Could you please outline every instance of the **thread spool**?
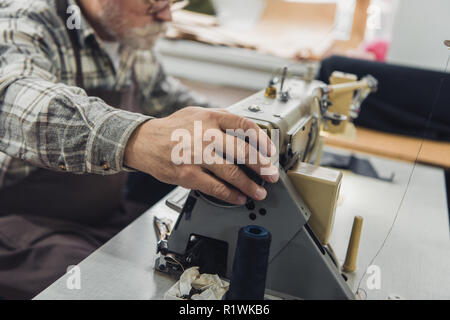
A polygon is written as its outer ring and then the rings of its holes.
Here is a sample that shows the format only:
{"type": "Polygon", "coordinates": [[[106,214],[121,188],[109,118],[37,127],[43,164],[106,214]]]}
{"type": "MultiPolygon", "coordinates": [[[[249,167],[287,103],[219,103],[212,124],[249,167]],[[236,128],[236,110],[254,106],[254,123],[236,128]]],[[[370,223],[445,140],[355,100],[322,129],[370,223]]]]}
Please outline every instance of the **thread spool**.
{"type": "Polygon", "coordinates": [[[363,218],[360,216],[355,216],[352,228],[350,239],[348,246],[346,258],[343,267],[343,272],[355,272],[357,267],[357,259],[360,240],[363,222],[363,218]]]}
{"type": "Polygon", "coordinates": [[[239,229],[238,239],[233,266],[232,276],[229,290],[226,296],[226,300],[264,300],[264,295],[271,239],[271,234],[265,228],[258,226],[247,226],[239,229]]]}

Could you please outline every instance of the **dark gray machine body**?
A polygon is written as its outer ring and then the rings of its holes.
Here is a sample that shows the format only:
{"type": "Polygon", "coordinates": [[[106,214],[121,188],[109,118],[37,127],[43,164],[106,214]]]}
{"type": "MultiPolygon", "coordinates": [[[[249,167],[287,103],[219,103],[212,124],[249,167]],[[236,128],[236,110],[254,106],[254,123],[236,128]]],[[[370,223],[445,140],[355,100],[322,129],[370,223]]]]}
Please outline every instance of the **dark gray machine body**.
{"type": "Polygon", "coordinates": [[[353,299],[354,295],[348,286],[331,256],[323,246],[317,241],[307,225],[307,221],[310,215],[309,210],[298,194],[285,173],[281,172],[279,183],[272,185],[267,185],[268,197],[263,201],[255,202],[255,207],[250,209],[246,206],[237,207],[235,206],[227,207],[216,204],[196,192],[191,191],[190,197],[196,201],[193,207],[181,214],[173,231],[168,241],[168,251],[181,257],[185,254],[187,244],[192,235],[197,235],[228,242],[227,265],[226,277],[230,279],[239,230],[242,226],[253,225],[259,225],[270,231],[272,236],[266,287],[271,290],[303,299],[353,299]],[[253,221],[250,217],[251,213],[257,217],[253,221]]]}

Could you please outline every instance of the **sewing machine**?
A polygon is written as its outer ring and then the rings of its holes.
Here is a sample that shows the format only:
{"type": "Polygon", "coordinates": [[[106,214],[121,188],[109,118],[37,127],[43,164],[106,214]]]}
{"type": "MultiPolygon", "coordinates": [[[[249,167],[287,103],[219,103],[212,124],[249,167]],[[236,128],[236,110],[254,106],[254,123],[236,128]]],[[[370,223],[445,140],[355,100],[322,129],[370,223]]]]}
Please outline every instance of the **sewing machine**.
{"type": "Polygon", "coordinates": [[[310,79],[289,79],[285,68],[279,78],[272,78],[267,88],[227,109],[233,113],[249,118],[268,131],[271,137],[279,140],[278,153],[271,160],[280,167],[280,180],[275,184],[266,184],[254,174],[248,173],[258,183],[263,184],[269,194],[264,201],[249,200],[245,206],[231,205],[194,190],[189,193],[174,227],[169,236],[162,236],[158,244],[159,255],[155,264],[156,270],[178,276],[189,266],[200,266],[201,273],[214,273],[230,280],[239,228],[249,225],[259,225],[270,231],[272,236],[266,285],[267,289],[303,299],[352,299],[356,297],[349,287],[328,241],[333,225],[334,215],[342,177],[342,172],[314,165],[319,163],[322,145],[320,135],[321,130],[337,133],[344,131],[350,117],[357,116],[360,104],[377,86],[377,81],[370,75],[358,81],[354,75],[334,73],[330,80],[330,85],[310,79]]]}

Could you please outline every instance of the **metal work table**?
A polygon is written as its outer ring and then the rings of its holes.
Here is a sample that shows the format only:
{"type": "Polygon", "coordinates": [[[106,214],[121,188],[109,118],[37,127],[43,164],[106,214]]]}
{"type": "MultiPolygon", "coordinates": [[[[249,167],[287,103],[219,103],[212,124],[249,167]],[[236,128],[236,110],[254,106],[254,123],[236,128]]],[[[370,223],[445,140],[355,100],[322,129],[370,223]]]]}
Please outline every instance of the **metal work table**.
{"type": "MultiPolygon", "coordinates": [[[[358,154],[361,158],[369,158],[380,175],[387,176],[395,172],[394,184],[351,174],[345,173],[333,231],[330,241],[339,260],[343,263],[354,216],[359,215],[365,217],[360,246],[357,272],[349,277],[350,285],[356,289],[359,280],[363,277],[368,266],[372,264],[378,266],[381,273],[381,289],[368,290],[365,277],[360,283],[367,299],[385,299],[394,294],[407,299],[450,299],[450,250],[449,223],[446,200],[444,174],[443,170],[422,165],[417,165],[412,176],[413,164],[358,154]],[[395,219],[398,210],[397,219],[383,248],[372,263],[372,261],[385,239],[395,219]]],[[[80,263],[81,281],[81,290],[71,290],[66,286],[68,274],[62,277],[39,295],[35,299],[160,299],[175,281],[167,276],[154,272],[153,268],[156,255],[156,239],[153,223],[153,215],[166,216],[175,221],[178,214],[166,206],[163,199],[115,237],[80,263]]],[[[174,193],[184,192],[179,187],[174,193]]]]}

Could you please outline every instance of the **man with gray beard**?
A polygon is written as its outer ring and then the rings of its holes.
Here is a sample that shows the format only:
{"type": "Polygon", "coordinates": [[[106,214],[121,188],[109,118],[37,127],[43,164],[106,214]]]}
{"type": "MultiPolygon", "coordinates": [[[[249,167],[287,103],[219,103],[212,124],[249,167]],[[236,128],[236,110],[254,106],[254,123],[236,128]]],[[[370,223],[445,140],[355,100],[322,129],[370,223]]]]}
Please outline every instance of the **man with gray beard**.
{"type": "MultiPolygon", "coordinates": [[[[124,198],[123,191],[128,172],[143,172],[162,182],[198,190],[230,203],[242,205],[250,198],[260,201],[266,197],[266,190],[252,180],[234,163],[192,164],[188,163],[175,165],[171,159],[171,151],[176,144],[170,137],[175,130],[181,128],[194,135],[194,122],[201,121],[203,130],[213,129],[220,132],[224,141],[236,143],[237,138],[225,135],[227,129],[257,130],[260,145],[272,146],[270,140],[253,122],[220,110],[199,108],[205,103],[165,74],[152,51],[153,45],[171,19],[170,0],[0,0],[0,299],[30,299],[66,272],[67,268],[78,263],[141,214],[145,208],[124,198]]],[[[269,174],[262,176],[265,181],[273,183],[279,179],[278,170],[265,158],[274,152],[272,148],[259,152],[259,162],[251,165],[246,157],[246,165],[259,174],[264,167],[269,174]]],[[[253,147],[245,143],[245,149],[248,155],[253,147]]]]}

